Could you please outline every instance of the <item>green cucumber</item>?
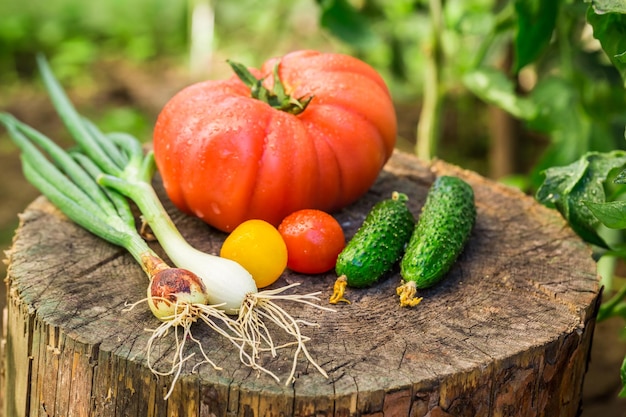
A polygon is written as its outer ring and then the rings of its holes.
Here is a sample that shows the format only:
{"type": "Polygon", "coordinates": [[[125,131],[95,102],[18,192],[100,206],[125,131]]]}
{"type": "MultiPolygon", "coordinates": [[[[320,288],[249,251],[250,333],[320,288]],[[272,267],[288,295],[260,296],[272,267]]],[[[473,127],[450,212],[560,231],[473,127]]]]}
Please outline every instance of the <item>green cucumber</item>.
{"type": "Polygon", "coordinates": [[[416,290],[428,288],[439,282],[446,274],[452,266],[462,251],[471,233],[475,222],[476,212],[473,190],[469,184],[456,176],[439,176],[430,189],[411,238],[401,261],[401,274],[405,284],[397,288],[397,293],[400,297],[401,306],[415,306],[422,300],[415,297],[416,290]]]}
{"type": "Polygon", "coordinates": [[[339,277],[335,284],[334,291],[329,302],[335,304],[340,301],[350,302],[343,297],[346,286],[355,287],[366,287],[375,283],[399,261],[415,227],[415,220],[406,203],[409,199],[405,194],[394,192],[391,197],[376,204],[367,215],[365,220],[354,236],[339,255],[336,264],[336,272],[339,277]]]}

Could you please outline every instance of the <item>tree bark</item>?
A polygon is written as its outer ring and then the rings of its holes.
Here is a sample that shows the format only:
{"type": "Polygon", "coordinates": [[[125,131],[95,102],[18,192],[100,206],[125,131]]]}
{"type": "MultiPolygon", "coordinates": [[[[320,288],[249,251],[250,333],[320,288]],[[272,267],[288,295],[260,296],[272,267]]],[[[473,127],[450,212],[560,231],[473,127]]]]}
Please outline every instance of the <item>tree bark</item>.
{"type": "MultiPolygon", "coordinates": [[[[197,323],[192,330],[221,371],[205,365],[193,370],[199,356],[196,346],[189,349],[197,355],[188,361],[170,399],[163,400],[172,378],[154,376],[146,366],[147,329],[159,325],[145,303],[125,312],[125,305],[145,298],[147,278],[129,254],[97,238],[70,222],[43,198],[36,199],[20,217],[20,224],[10,254],[4,391],[6,416],[308,416],[575,416],[580,413],[582,388],[600,294],[599,282],[591,252],[558,215],[519,192],[441,161],[422,162],[412,155],[396,152],[370,191],[355,204],[335,214],[349,239],[360,225],[371,206],[396,190],[408,194],[411,211],[417,216],[436,175],[458,175],[474,186],[478,219],[464,252],[440,285],[420,293],[425,299],[415,308],[400,308],[395,291],[401,277],[396,269],[372,288],[348,290],[352,304],[335,306],[335,313],[284,303],[284,308],[295,316],[318,324],[304,329],[312,357],[328,372],[327,380],[303,359],[298,362],[295,383],[284,385],[291,365],[291,356],[282,350],[277,357],[266,357],[263,363],[283,380],[279,383],[242,365],[234,347],[197,323]]],[[[175,223],[195,247],[216,254],[226,235],[168,206],[175,223]]],[[[326,305],[336,276],[331,272],[317,276],[305,276],[286,271],[275,286],[298,282],[297,293],[321,291],[321,304],[326,305]]],[[[156,348],[158,369],[173,352],[173,331],[156,348]]],[[[156,241],[153,249],[162,254],[156,241]]]]}

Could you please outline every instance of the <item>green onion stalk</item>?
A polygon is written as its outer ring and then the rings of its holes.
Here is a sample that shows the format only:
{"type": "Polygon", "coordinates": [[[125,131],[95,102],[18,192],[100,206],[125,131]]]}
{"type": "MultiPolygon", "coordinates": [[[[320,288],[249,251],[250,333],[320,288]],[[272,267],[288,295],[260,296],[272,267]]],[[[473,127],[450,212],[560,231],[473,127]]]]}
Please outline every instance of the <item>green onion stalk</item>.
{"type": "Polygon", "coordinates": [[[292,301],[332,311],[317,304],[319,293],[302,294],[285,294],[296,283],[277,289],[259,291],[250,273],[237,262],[196,250],[184,239],[162,205],[151,183],[156,168],[152,152],[145,153],[140,142],[131,135],[124,133],[104,133],[93,123],[78,113],[42,56],[38,56],[38,66],[54,107],[79,148],[75,151],[65,151],[46,136],[7,113],[0,113],[0,122],[4,124],[13,142],[19,147],[24,176],[32,184],[71,220],[97,236],[128,251],[149,277],[147,299],[131,304],[130,309],[146,300],[152,312],[163,323],[152,331],[147,347],[148,366],[155,375],[175,375],[165,399],[169,397],[185,362],[193,356],[184,354],[186,340],[191,340],[199,347],[203,358],[200,363],[208,363],[219,369],[203,351],[201,342],[191,335],[191,325],[198,320],[236,345],[242,363],[279,381],[275,374],[258,363],[262,352],[270,352],[274,357],[280,348],[295,346],[291,371],[286,383],[293,383],[298,356],[302,353],[322,375],[328,375],[312,358],[305,345],[309,338],[301,333],[300,325],[315,325],[291,316],[277,301],[292,301]],[[153,343],[166,335],[170,328],[175,329],[176,351],[170,367],[164,372],[157,371],[150,360],[153,343]],[[171,267],[150,248],[138,230],[128,200],[134,201],[140,211],[143,222],[148,225],[169,258],[177,266],[171,267]],[[283,330],[294,341],[280,344],[274,341],[269,323],[283,330]]]}

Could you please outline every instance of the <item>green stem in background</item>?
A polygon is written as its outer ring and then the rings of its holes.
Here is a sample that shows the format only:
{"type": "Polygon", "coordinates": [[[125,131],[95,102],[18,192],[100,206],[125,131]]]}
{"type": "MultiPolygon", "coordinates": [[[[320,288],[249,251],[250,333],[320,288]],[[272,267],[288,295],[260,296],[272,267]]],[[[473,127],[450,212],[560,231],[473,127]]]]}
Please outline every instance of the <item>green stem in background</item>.
{"type": "Polygon", "coordinates": [[[479,68],[486,64],[485,62],[490,51],[499,35],[508,28],[514,25],[516,20],[514,4],[513,2],[507,2],[501,10],[495,12],[495,22],[491,30],[480,43],[474,58],[472,68],[479,68]]]}
{"type": "Polygon", "coordinates": [[[442,48],[443,22],[442,0],[429,0],[431,26],[430,41],[425,50],[426,62],[424,70],[424,90],[422,108],[419,123],[417,128],[416,149],[417,156],[428,161],[436,154],[441,128],[441,121],[442,103],[444,95],[441,77],[444,60],[444,56],[442,48]]]}
{"type": "Polygon", "coordinates": [[[189,68],[192,79],[202,79],[206,77],[212,64],[213,59],[215,31],[215,11],[211,0],[187,0],[187,4],[188,16],[187,20],[188,24],[189,68]]]}
{"type": "Polygon", "coordinates": [[[626,308],[626,284],[620,288],[620,290],[608,300],[601,304],[598,313],[597,318],[598,322],[625,312],[626,308]]]}
{"type": "Polygon", "coordinates": [[[557,16],[556,31],[556,37],[558,41],[559,65],[559,74],[565,79],[576,83],[576,70],[574,64],[578,58],[574,50],[575,42],[581,42],[572,39],[580,39],[582,26],[574,22],[570,17],[565,14],[569,13],[566,7],[559,7],[559,12],[557,16]]]}

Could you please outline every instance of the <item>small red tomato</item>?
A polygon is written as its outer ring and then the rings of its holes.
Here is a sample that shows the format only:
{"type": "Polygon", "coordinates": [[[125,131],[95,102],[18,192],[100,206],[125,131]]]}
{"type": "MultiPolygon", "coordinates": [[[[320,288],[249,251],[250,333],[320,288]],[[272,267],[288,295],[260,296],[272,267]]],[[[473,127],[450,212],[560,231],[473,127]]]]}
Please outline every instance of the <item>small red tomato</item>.
{"type": "Polygon", "coordinates": [[[288,255],[287,267],[293,271],[308,274],[314,274],[326,272],[334,268],[339,254],[345,246],[345,237],[342,228],[335,218],[326,212],[314,209],[305,209],[294,212],[283,219],[278,229],[286,244],[288,255]]]}

